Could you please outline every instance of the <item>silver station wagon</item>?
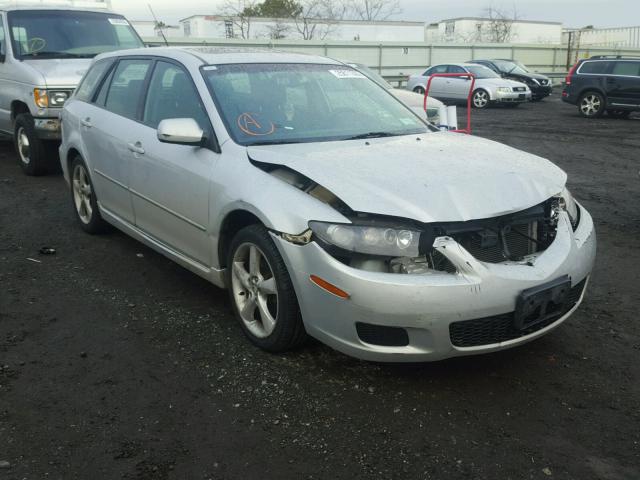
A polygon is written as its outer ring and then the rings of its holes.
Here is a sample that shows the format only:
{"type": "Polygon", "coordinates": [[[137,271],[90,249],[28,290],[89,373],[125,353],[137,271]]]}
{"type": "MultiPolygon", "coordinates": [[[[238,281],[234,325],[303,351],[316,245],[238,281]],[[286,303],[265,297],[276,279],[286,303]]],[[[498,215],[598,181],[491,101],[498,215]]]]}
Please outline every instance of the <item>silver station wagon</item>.
{"type": "Polygon", "coordinates": [[[591,215],[566,190],[566,173],[546,160],[484,139],[436,130],[382,87],[348,65],[324,57],[261,51],[156,48],[109,53],[98,56],[62,112],[61,162],[79,225],[88,233],[102,232],[109,223],[229,292],[241,328],[255,345],[276,353],[301,345],[308,334],[349,355],[376,361],[422,361],[494,351],[530,341],[561,325],[576,309],[582,300],[595,257],[596,239],[591,215]]]}

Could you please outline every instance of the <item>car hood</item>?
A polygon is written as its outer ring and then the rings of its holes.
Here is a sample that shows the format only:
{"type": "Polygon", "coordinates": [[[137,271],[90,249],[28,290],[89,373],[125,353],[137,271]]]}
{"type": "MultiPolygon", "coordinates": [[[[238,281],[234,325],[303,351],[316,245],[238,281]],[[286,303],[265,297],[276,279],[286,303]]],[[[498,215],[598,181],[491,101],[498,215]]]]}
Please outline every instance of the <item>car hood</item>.
{"type": "Polygon", "coordinates": [[[549,77],[548,77],[544,75],[535,73],[519,74],[513,73],[509,73],[507,77],[518,80],[534,79],[539,80],[549,80],[549,77]]]}
{"type": "MultiPolygon", "coordinates": [[[[424,109],[424,95],[416,93],[412,91],[401,89],[394,88],[389,91],[395,96],[395,97],[406,105],[412,108],[424,109]]],[[[427,107],[430,109],[437,109],[444,105],[442,102],[432,97],[428,97],[427,107]]]]}
{"type": "Polygon", "coordinates": [[[47,87],[66,87],[75,88],[91,64],[92,60],[91,58],[81,59],[54,59],[32,60],[25,60],[24,63],[28,65],[43,76],[47,87]]]}
{"type": "Polygon", "coordinates": [[[248,147],[248,156],[255,161],[285,166],[311,179],[329,190],[355,211],[413,219],[422,222],[463,221],[493,217],[519,211],[540,203],[561,192],[566,182],[566,175],[561,169],[544,159],[495,142],[471,136],[445,132],[358,141],[352,141],[248,147]]]}
{"type": "Polygon", "coordinates": [[[479,86],[492,87],[526,87],[524,83],[512,80],[503,78],[485,78],[483,79],[477,79],[475,83],[479,86]]]}

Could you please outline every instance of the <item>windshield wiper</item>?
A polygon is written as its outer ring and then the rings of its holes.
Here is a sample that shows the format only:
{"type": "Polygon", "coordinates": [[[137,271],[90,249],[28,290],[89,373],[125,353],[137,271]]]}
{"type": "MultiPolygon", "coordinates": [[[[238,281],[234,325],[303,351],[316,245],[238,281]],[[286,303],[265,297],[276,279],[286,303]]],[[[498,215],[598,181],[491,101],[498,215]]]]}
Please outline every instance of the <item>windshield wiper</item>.
{"type": "Polygon", "coordinates": [[[38,58],[42,57],[55,58],[91,58],[95,56],[95,54],[79,54],[67,52],[59,51],[40,51],[38,52],[23,53],[21,56],[23,57],[38,58]]]}
{"type": "Polygon", "coordinates": [[[389,132],[383,131],[378,131],[376,132],[369,132],[345,138],[344,140],[354,140],[374,138],[391,137],[404,135],[400,133],[389,132]]]}

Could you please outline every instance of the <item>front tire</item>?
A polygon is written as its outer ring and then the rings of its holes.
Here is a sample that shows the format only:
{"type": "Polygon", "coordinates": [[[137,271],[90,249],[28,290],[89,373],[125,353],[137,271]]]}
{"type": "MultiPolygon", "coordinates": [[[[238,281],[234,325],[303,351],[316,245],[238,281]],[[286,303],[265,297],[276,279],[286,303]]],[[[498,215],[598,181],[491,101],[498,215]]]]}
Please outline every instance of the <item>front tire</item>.
{"type": "Polygon", "coordinates": [[[472,101],[472,105],[474,108],[481,109],[486,108],[490,103],[490,98],[489,94],[486,90],[478,89],[473,92],[472,101]]]}
{"type": "Polygon", "coordinates": [[[590,91],[592,92],[587,92],[581,96],[578,105],[579,114],[586,118],[597,118],[602,116],[605,111],[606,101],[603,95],[598,92],[590,91]]]}
{"type": "Polygon", "coordinates": [[[303,344],[306,339],[306,335],[293,285],[283,260],[268,232],[262,225],[257,224],[246,227],[238,232],[231,242],[227,260],[227,279],[232,307],[243,331],[253,344],[269,352],[277,353],[291,350],[303,344]]]}
{"type": "Polygon", "coordinates": [[[89,173],[88,169],[81,157],[77,156],[72,162],[70,167],[71,187],[71,197],[76,219],[83,230],[90,234],[102,233],[108,229],[108,225],[102,218],[99,211],[94,188],[89,173]]]}
{"type": "Polygon", "coordinates": [[[28,113],[18,114],[15,120],[14,129],[14,144],[19,163],[23,172],[29,176],[38,176],[47,173],[48,169],[47,149],[45,147],[44,143],[37,135],[33,117],[28,113]]]}
{"type": "Polygon", "coordinates": [[[421,87],[422,86],[418,86],[414,88],[413,91],[414,92],[418,94],[423,95],[425,94],[425,88],[421,87]]]}

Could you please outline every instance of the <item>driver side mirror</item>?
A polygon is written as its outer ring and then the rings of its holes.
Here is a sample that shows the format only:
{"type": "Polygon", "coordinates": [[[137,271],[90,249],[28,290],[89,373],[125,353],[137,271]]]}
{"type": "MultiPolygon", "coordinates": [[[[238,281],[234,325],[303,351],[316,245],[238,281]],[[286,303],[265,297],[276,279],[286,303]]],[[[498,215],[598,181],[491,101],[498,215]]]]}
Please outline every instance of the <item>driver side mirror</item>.
{"type": "Polygon", "coordinates": [[[174,118],[162,120],[157,129],[157,137],[160,142],[174,144],[196,146],[202,146],[206,140],[203,130],[193,118],[174,118]]]}

